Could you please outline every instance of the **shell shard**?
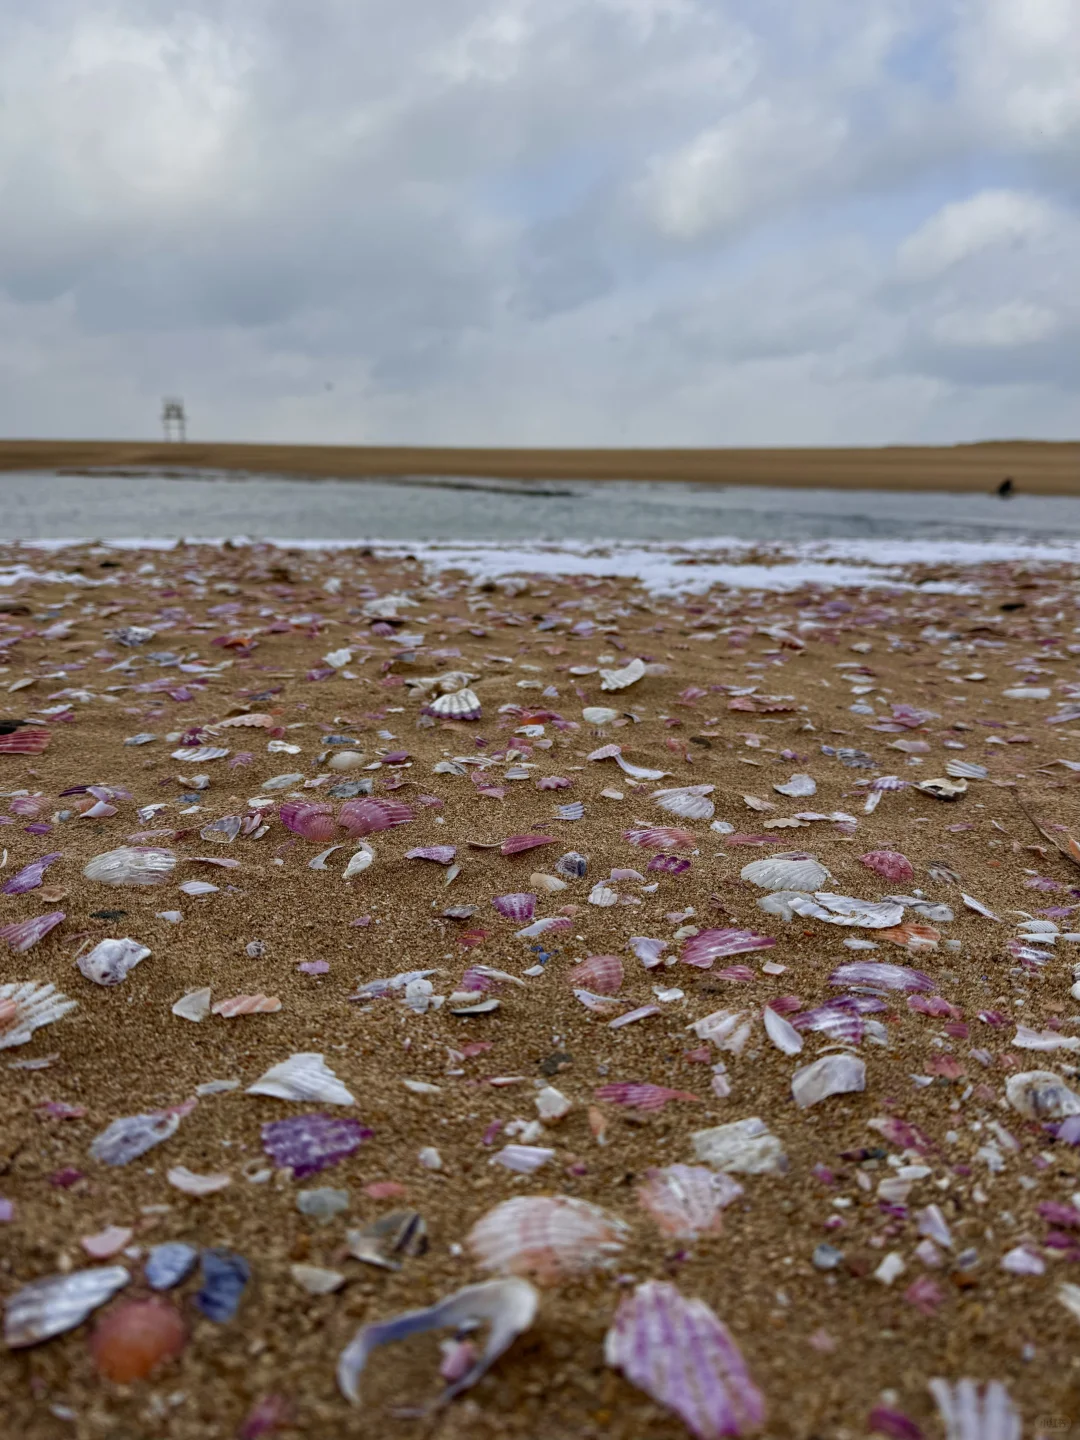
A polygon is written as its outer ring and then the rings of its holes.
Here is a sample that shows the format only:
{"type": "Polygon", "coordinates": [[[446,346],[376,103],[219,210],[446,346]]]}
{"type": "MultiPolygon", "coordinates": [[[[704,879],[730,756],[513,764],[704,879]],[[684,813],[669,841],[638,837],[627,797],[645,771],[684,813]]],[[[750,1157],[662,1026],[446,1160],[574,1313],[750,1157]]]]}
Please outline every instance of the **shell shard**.
{"type": "Polygon", "coordinates": [[[220,1001],[212,1006],[212,1013],[225,1018],[233,1018],[243,1015],[276,1013],[282,1009],[279,997],[269,997],[261,993],[256,994],[240,995],[220,1001]]]}
{"type": "Polygon", "coordinates": [[[405,858],[429,860],[442,865],[448,865],[452,863],[456,854],[456,846],[452,845],[416,847],[406,852],[405,858]]]}
{"type": "Polygon", "coordinates": [[[149,847],[124,846],[96,856],[84,867],[83,875],[90,880],[116,886],[153,886],[163,884],[175,869],[177,858],[175,852],[149,847]]]}
{"type": "Polygon", "coordinates": [[[835,985],[867,985],[889,990],[931,991],[936,987],[932,978],[923,972],[882,962],[870,961],[857,961],[838,967],[829,977],[829,983],[835,985]]]}
{"type": "Polygon", "coordinates": [[[702,1300],[685,1298],[672,1284],[650,1280],[636,1287],[633,1294],[623,1299],[605,1339],[605,1361],[661,1405],[677,1413],[698,1440],[712,1440],[749,1434],[764,1425],[765,1401],[751,1379],[742,1356],[729,1331],[702,1300]]]}
{"type": "Polygon", "coordinates": [[[865,1091],[866,1082],[865,1063],[860,1058],[845,1053],[833,1053],[822,1057],[794,1073],[791,1086],[793,1098],[800,1109],[805,1109],[832,1095],[865,1091]]]}
{"type": "Polygon", "coordinates": [[[580,965],[574,966],[567,976],[568,981],[575,987],[582,987],[602,995],[615,996],[623,985],[624,971],[623,963],[619,957],[612,955],[595,955],[589,957],[580,965]]]}
{"type": "Polygon", "coordinates": [[[669,947],[670,942],[663,939],[641,936],[630,937],[627,943],[646,969],[658,968],[663,962],[663,951],[669,947]]]}
{"type": "Polygon", "coordinates": [[[698,844],[698,838],[688,831],[675,827],[656,826],[633,829],[623,832],[623,838],[633,845],[660,850],[681,849],[695,849],[698,844]]]}
{"type": "Polygon", "coordinates": [[[527,852],[536,848],[557,843],[556,838],[537,834],[523,834],[509,837],[500,844],[500,851],[503,855],[508,856],[527,852]]]}
{"type": "Polygon", "coordinates": [[[356,1151],[375,1132],[351,1118],[335,1117],[314,1113],[266,1123],[261,1131],[264,1148],[279,1169],[291,1169],[296,1179],[301,1179],[330,1167],[356,1151]]]}
{"type": "Polygon", "coordinates": [[[317,1052],[300,1052],[270,1068],[247,1089],[246,1093],[291,1101],[303,1101],[350,1105],[355,1103],[355,1099],[326,1063],[322,1054],[317,1052]]]}
{"type": "Polygon", "coordinates": [[[66,918],[65,912],[57,911],[0,926],[0,939],[5,941],[13,952],[19,954],[25,953],[42,939],[66,918]]]}
{"type": "Polygon", "coordinates": [[[171,1137],[179,1127],[181,1116],[178,1106],[172,1110],[153,1112],[122,1117],[115,1120],[91,1142],[90,1153],[95,1159],[112,1166],[125,1165],[171,1137]]]}
{"type": "Polygon", "coordinates": [[[169,1289],[182,1282],[192,1271],[198,1258],[198,1250],[189,1244],[174,1241],[162,1243],[152,1248],[146,1260],[144,1275],[151,1288],[158,1291],[169,1289]]]}
{"type": "Polygon", "coordinates": [[[780,1140],[771,1133],[760,1117],[751,1117],[693,1133],[692,1138],[697,1159],[717,1170],[727,1173],[748,1174],[786,1173],[788,1162],[780,1140]]]}
{"type": "Polygon", "coordinates": [[[763,1013],[764,1028],[771,1042],[784,1054],[793,1055],[802,1051],[804,1042],[799,1033],[789,1021],[770,1006],[765,1006],[763,1013]]]}
{"type": "Polygon", "coordinates": [[[654,792],[651,798],[658,807],[667,812],[685,819],[698,820],[707,820],[712,818],[715,812],[715,805],[708,797],[714,790],[714,785],[694,785],[680,788],[670,788],[654,792]]]}
{"type": "Polygon", "coordinates": [[[644,661],[639,658],[635,658],[626,665],[618,669],[600,669],[601,690],[608,692],[620,691],[629,687],[641,680],[646,675],[646,666],[644,661]]]}
{"type": "Polygon", "coordinates": [[[473,1226],[465,1242],[482,1268],[504,1274],[530,1277],[543,1286],[553,1285],[566,1278],[610,1266],[622,1250],[630,1230],[621,1220],[589,1202],[561,1195],[515,1197],[496,1206],[473,1226]]]}
{"type": "Polygon", "coordinates": [[[807,918],[815,918],[826,923],[873,929],[893,928],[902,922],[904,905],[893,901],[874,902],[818,891],[814,895],[792,894],[786,901],[795,913],[807,918]]]}
{"type": "Polygon", "coordinates": [[[10,1296],[5,1305],[4,1338],[9,1348],[23,1348],[53,1338],[78,1326],[130,1281],[130,1273],[122,1266],[99,1267],[43,1278],[30,1283],[10,1296]]]}
{"type": "Polygon", "coordinates": [[[652,1217],[662,1233],[671,1237],[694,1240],[707,1233],[719,1233],[722,1228],[722,1209],[743,1194],[743,1187],[723,1174],[703,1167],[677,1164],[646,1171],[646,1179],[637,1189],[638,1202],[652,1217]]]}
{"type": "Polygon", "coordinates": [[[914,868],[911,863],[902,853],[891,850],[880,850],[867,853],[859,857],[860,863],[890,881],[909,882],[914,879],[914,868]]]}
{"type": "Polygon", "coordinates": [[[76,1008],[78,1002],[69,999],[52,985],[35,982],[16,982],[0,985],[0,1049],[10,1048],[28,1043],[34,1031],[59,1019],[76,1008]]]}
{"type": "Polygon", "coordinates": [[[701,968],[710,968],[716,959],[772,947],[777,942],[774,937],[735,927],[703,930],[684,941],[681,957],[682,963],[701,968]]]}
{"type": "Polygon", "coordinates": [[[646,1111],[658,1111],[671,1101],[678,1100],[700,1103],[700,1097],[691,1093],[649,1083],[614,1082],[598,1088],[595,1093],[595,1099],[646,1111]]]}
{"type": "Polygon", "coordinates": [[[940,1377],[928,1381],[928,1387],[937,1406],[945,1431],[945,1440],[1021,1440],[1022,1430],[1021,1418],[1005,1386],[999,1380],[990,1381],[983,1387],[970,1378],[951,1383],[940,1377]]]}
{"type": "Polygon", "coordinates": [[[746,865],[740,872],[741,878],[765,890],[772,891],[816,891],[830,876],[830,872],[812,855],[802,852],[788,852],[773,855],[746,865]]]}
{"type": "Polygon", "coordinates": [[[1006,1097],[1012,1108],[1029,1120],[1042,1121],[1063,1119],[1080,1114],[1080,1096],[1068,1087],[1057,1073],[1045,1071],[1031,1071],[1010,1076],[1006,1083],[1006,1097]]]}
{"type": "Polygon", "coordinates": [[[524,1280],[508,1278],[465,1287],[432,1306],[412,1311],[362,1327],[341,1353],[336,1367],[339,1389],[355,1406],[360,1404],[359,1380],[373,1351],[380,1346],[435,1329],[450,1327],[457,1329],[471,1328],[481,1321],[489,1323],[490,1329],[486,1343],[477,1358],[443,1392],[437,1403],[440,1407],[476,1383],[511,1345],[516,1338],[530,1327],[538,1309],[539,1297],[535,1289],[524,1280]]]}
{"type": "Polygon", "coordinates": [[[795,773],[786,784],[774,784],[772,788],[775,792],[788,797],[797,798],[810,797],[816,793],[817,787],[815,780],[809,775],[804,773],[795,773]]]}
{"type": "Polygon", "coordinates": [[[45,873],[52,864],[62,857],[62,852],[53,852],[30,862],[9,879],[0,889],[0,893],[7,895],[20,895],[38,888],[41,884],[45,873]]]}
{"type": "Polygon", "coordinates": [[[122,983],[133,968],[152,953],[149,948],[129,938],[103,940],[89,952],[78,959],[78,968],[86,978],[101,986],[113,986],[122,983]]]}

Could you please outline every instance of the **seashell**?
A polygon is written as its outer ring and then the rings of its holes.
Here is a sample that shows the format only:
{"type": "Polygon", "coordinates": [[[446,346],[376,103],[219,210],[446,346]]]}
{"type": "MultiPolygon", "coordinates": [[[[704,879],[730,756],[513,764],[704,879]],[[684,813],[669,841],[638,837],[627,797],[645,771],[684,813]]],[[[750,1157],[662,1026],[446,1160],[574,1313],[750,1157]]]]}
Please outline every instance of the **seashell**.
{"type": "Polygon", "coordinates": [[[593,726],[602,726],[612,723],[620,717],[620,712],[609,707],[591,706],[582,708],[582,717],[587,724],[593,726]]]}
{"type": "Polygon", "coordinates": [[[231,753],[228,748],[208,746],[182,746],[173,752],[171,758],[184,762],[199,764],[225,758],[231,753]]]}
{"type": "Polygon", "coordinates": [[[933,778],[919,782],[916,788],[920,791],[945,801],[955,801],[966,793],[968,787],[966,779],[933,778]]]}
{"type": "Polygon", "coordinates": [[[10,1048],[28,1043],[34,1031],[58,1020],[77,1007],[77,1002],[66,997],[52,983],[42,984],[30,981],[0,984],[0,1049],[10,1048]]]}
{"type": "Polygon", "coordinates": [[[558,877],[541,872],[535,872],[529,876],[529,883],[533,884],[537,889],[550,893],[555,893],[566,888],[566,882],[558,877]]]}
{"type": "Polygon", "coordinates": [[[535,910],[537,896],[531,893],[513,893],[495,897],[492,901],[493,906],[501,916],[517,923],[526,923],[532,920],[535,910]]]}
{"type": "Polygon", "coordinates": [[[827,923],[877,929],[890,928],[902,922],[904,905],[893,902],[870,902],[847,896],[841,896],[819,891],[814,895],[792,894],[787,902],[795,913],[808,918],[816,918],[827,923]]]}
{"type": "Polygon", "coordinates": [[[848,1044],[859,1044],[865,1037],[873,1022],[864,1021],[863,1016],[871,1011],[883,1009],[882,1001],[861,996],[844,996],[803,1013],[795,1014],[791,1023],[798,1031],[809,1030],[824,1033],[833,1041],[848,1044]]]}
{"type": "Polygon", "coordinates": [[[556,819],[563,821],[578,821],[584,818],[585,812],[584,804],[579,801],[557,807],[556,812],[556,819]]]}
{"type": "Polygon", "coordinates": [[[879,938],[904,946],[914,952],[922,950],[930,951],[936,950],[942,933],[932,926],[910,922],[906,922],[898,926],[878,931],[879,938]]]}
{"type": "Polygon", "coordinates": [[[515,1197],[496,1206],[472,1226],[465,1243],[482,1268],[504,1274],[530,1277],[543,1287],[614,1264],[631,1232],[620,1219],[589,1202],[561,1195],[515,1197]]]}
{"type": "Polygon", "coordinates": [[[191,897],[198,897],[220,892],[218,887],[209,882],[196,880],[190,880],[182,883],[178,888],[185,894],[191,897]]]}
{"type": "Polygon", "coordinates": [[[618,669],[600,669],[601,687],[603,691],[619,691],[628,688],[645,676],[646,672],[645,662],[639,658],[635,658],[626,665],[618,669]]]}
{"type": "Polygon", "coordinates": [[[0,938],[6,942],[14,953],[21,954],[29,950],[65,919],[65,912],[57,911],[0,926],[0,938]]]}
{"type": "Polygon", "coordinates": [[[425,1254],[428,1247],[426,1222],[416,1210],[390,1212],[361,1229],[346,1231],[347,1250],[352,1257],[386,1270],[395,1271],[402,1269],[402,1262],[394,1256],[413,1257],[425,1254]]]}
{"type": "Polygon", "coordinates": [[[173,1109],[121,1117],[115,1120],[91,1142],[90,1153],[95,1159],[112,1166],[125,1165],[171,1137],[179,1127],[181,1106],[173,1109]]]}
{"type": "Polygon", "coordinates": [[[212,1006],[212,1013],[228,1019],[242,1015],[275,1013],[281,1010],[281,1000],[277,997],[269,997],[264,994],[239,995],[218,1002],[212,1006]]]}
{"type": "Polygon", "coordinates": [[[764,859],[748,863],[740,872],[741,878],[763,889],[771,891],[815,891],[830,877],[830,872],[813,856],[803,852],[788,852],[771,855],[764,859]]]}
{"type": "Polygon", "coordinates": [[[23,1287],[8,1298],[5,1309],[4,1336],[6,1345],[12,1349],[30,1346],[55,1337],[77,1327],[96,1309],[105,1303],[131,1280],[130,1274],[124,1266],[97,1267],[39,1279],[23,1287]]]}
{"type": "Polygon", "coordinates": [[[700,1103],[700,1098],[690,1093],[648,1083],[616,1082],[599,1087],[595,1093],[595,1099],[618,1104],[644,1111],[658,1111],[674,1099],[700,1103]]]}
{"type": "Polygon", "coordinates": [[[308,1293],[314,1295],[324,1295],[336,1292],[345,1284],[346,1276],[339,1272],[320,1267],[297,1263],[290,1265],[290,1273],[298,1285],[308,1293]]]}
{"type": "Polygon", "coordinates": [[[983,1387],[971,1379],[949,1382],[939,1378],[928,1380],[928,1386],[937,1406],[945,1431],[945,1440],[1022,1440],[1022,1419],[1002,1382],[993,1379],[983,1387]]]}
{"type": "Polygon", "coordinates": [[[699,839],[690,832],[674,827],[647,827],[623,832],[623,838],[633,845],[656,849],[692,849],[697,847],[699,839]]]}
{"type": "Polygon", "coordinates": [[[423,707],[422,713],[442,718],[463,721],[478,721],[482,715],[481,703],[475,692],[469,688],[461,688],[441,695],[423,707]]]}
{"type": "Polygon", "coordinates": [[[647,969],[654,969],[662,963],[662,951],[668,948],[670,941],[648,937],[638,936],[629,938],[628,944],[636,956],[647,969]]]}
{"type": "Polygon", "coordinates": [[[546,845],[558,843],[555,837],[533,834],[510,836],[501,843],[500,852],[505,856],[523,853],[546,845]]]}
{"type": "Polygon", "coordinates": [[[300,801],[290,801],[282,804],[279,810],[279,818],[287,830],[309,841],[324,843],[332,839],[337,831],[337,824],[329,804],[300,801]]]}
{"type": "Polygon", "coordinates": [[[532,1174],[555,1157],[555,1150],[543,1147],[521,1144],[510,1144],[503,1147],[497,1154],[492,1157],[491,1164],[498,1164],[517,1173],[524,1174],[532,1174]]]}
{"type": "Polygon", "coordinates": [[[409,805],[401,801],[386,799],[363,798],[345,802],[342,806],[339,818],[341,826],[353,837],[360,837],[390,829],[411,822],[414,818],[414,813],[409,805]]]}
{"type": "Polygon", "coordinates": [[[968,780],[985,780],[989,773],[986,767],[977,763],[957,760],[950,760],[946,766],[946,773],[950,778],[968,780]]]}
{"type": "Polygon", "coordinates": [[[679,874],[684,873],[691,868],[691,860],[684,858],[665,855],[654,856],[648,863],[647,870],[654,872],[659,872],[669,874],[679,874]]]}
{"type": "Polygon", "coordinates": [[[815,780],[809,775],[804,773],[793,774],[789,781],[784,784],[774,784],[772,788],[775,792],[789,797],[800,798],[812,796],[816,793],[817,787],[815,780]]]}
{"type": "Polygon", "coordinates": [[[1038,1121],[1057,1120],[1080,1114],[1080,1097],[1066,1085],[1060,1075],[1046,1071],[1032,1071],[1010,1076],[1006,1082],[1006,1097],[1010,1105],[1026,1119],[1038,1121]]]}
{"type": "Polygon", "coordinates": [[[242,1256],[223,1249],[208,1249],[201,1253],[202,1284],[195,1297],[195,1304],[202,1314],[215,1323],[225,1323],[235,1316],[244,1290],[250,1278],[250,1266],[242,1256]]]}
{"type": "Polygon", "coordinates": [[[554,867],[558,874],[569,879],[577,879],[585,876],[588,866],[588,857],[577,852],[571,851],[565,854],[556,862],[554,867]]]}
{"type": "Polygon", "coordinates": [[[22,868],[4,884],[0,892],[6,895],[20,895],[35,889],[41,885],[45,873],[54,862],[62,857],[62,852],[53,852],[31,862],[22,868]]]}
{"type": "Polygon", "coordinates": [[[350,858],[343,872],[342,879],[347,880],[358,874],[363,873],[374,861],[375,855],[371,847],[366,845],[361,849],[357,850],[350,858]]]}
{"type": "Polygon", "coordinates": [[[145,1264],[144,1275],[151,1288],[158,1291],[172,1288],[183,1281],[191,1272],[198,1258],[198,1249],[184,1242],[166,1242],[153,1247],[150,1251],[145,1264]]]}
{"type": "Polygon", "coordinates": [[[315,1052],[300,1052],[268,1069],[245,1093],[256,1095],[262,1095],[289,1101],[306,1101],[350,1105],[355,1103],[355,1099],[325,1062],[323,1054],[315,1052]]]}
{"type": "Polygon", "coordinates": [[[617,904],[619,899],[617,892],[610,888],[606,883],[601,881],[594,886],[588,897],[588,903],[601,908],[609,908],[617,904]]]}
{"type": "Polygon", "coordinates": [[[869,985],[889,990],[930,991],[936,988],[930,975],[909,968],[875,961],[858,961],[839,966],[829,977],[829,983],[837,986],[860,985],[869,985]]]}
{"type": "Polygon", "coordinates": [[[711,819],[715,811],[714,803],[706,797],[712,793],[715,787],[711,785],[695,785],[679,788],[670,788],[654,792],[651,798],[661,809],[685,819],[700,820],[711,819]]]}
{"type": "Polygon", "coordinates": [[[201,838],[210,842],[222,844],[231,844],[240,832],[243,824],[243,817],[239,815],[232,815],[213,821],[200,831],[201,838]]]}
{"type": "Polygon", "coordinates": [[[77,963],[80,971],[86,978],[101,986],[112,986],[122,983],[133,968],[152,953],[149,948],[129,938],[103,940],[87,954],[80,957],[77,963]]]}
{"type": "Polygon", "coordinates": [[[519,1336],[532,1325],[540,1300],[534,1288],[524,1280],[510,1279],[467,1286],[434,1305],[362,1327],[339,1357],[337,1368],[338,1385],[344,1395],[355,1405],[361,1403],[358,1383],[372,1351],[381,1345],[438,1328],[471,1329],[485,1322],[491,1324],[487,1340],[478,1358],[445,1388],[437,1403],[444,1404],[476,1383],[519,1336]]]}
{"type": "Polygon", "coordinates": [[[786,1173],[787,1159],[779,1139],[770,1133],[763,1121],[757,1117],[750,1118],[692,1133],[692,1139],[697,1159],[717,1170],[727,1173],[759,1174],[786,1173]]]}
{"type": "Polygon", "coordinates": [[[374,1132],[354,1119],[311,1113],[264,1124],[261,1133],[264,1148],[277,1167],[291,1169],[296,1179],[302,1179],[336,1164],[356,1151],[374,1132]]]}
{"type": "Polygon", "coordinates": [[[210,986],[184,994],[171,1008],[171,1013],[196,1023],[201,1022],[210,1012],[210,1005],[212,992],[210,986]]]}
{"type": "MultiPolygon", "coordinates": [[[[887,879],[893,881],[909,882],[914,879],[914,868],[909,860],[899,852],[891,850],[871,851],[859,857],[860,863],[887,879]]],[[[803,888],[816,889],[816,885],[803,888]]]]}
{"type": "Polygon", "coordinates": [[[262,790],[274,792],[291,788],[303,781],[304,777],[301,772],[289,772],[271,778],[263,782],[260,787],[262,790]]]}
{"type": "Polygon", "coordinates": [[[515,938],[522,938],[531,939],[552,930],[566,930],[572,928],[572,922],[569,917],[561,916],[540,919],[523,929],[515,932],[515,938]]]}
{"type": "Polygon", "coordinates": [[[214,723],[213,729],[239,727],[274,728],[277,723],[272,716],[262,713],[247,713],[230,717],[214,723]]]}
{"type": "Polygon", "coordinates": [[[121,847],[94,857],[85,867],[83,873],[90,880],[117,886],[151,886],[163,884],[174,870],[178,858],[174,852],[160,849],[137,847],[121,847]]]}
{"type": "Polygon", "coordinates": [[[536,783],[536,789],[543,791],[558,790],[572,787],[573,782],[566,777],[554,775],[541,777],[536,783]]]}
{"type": "Polygon", "coordinates": [[[776,938],[735,927],[719,929],[707,929],[688,938],[684,943],[680,958],[683,963],[702,968],[710,968],[716,959],[773,947],[776,938]]]}
{"type": "Polygon", "coordinates": [[[95,1235],[82,1238],[80,1243],[88,1255],[95,1259],[111,1258],[131,1242],[134,1232],[130,1227],[120,1226],[110,1226],[95,1235]]]}
{"type": "Polygon", "coordinates": [[[439,864],[450,865],[456,854],[456,846],[450,845],[442,846],[417,847],[406,852],[405,859],[421,859],[433,861],[439,864]]]}
{"type": "Polygon", "coordinates": [[[601,995],[610,996],[616,995],[623,984],[624,968],[621,959],[614,955],[594,955],[589,957],[580,965],[574,966],[567,978],[573,986],[589,989],[601,995]]]}
{"type": "Polygon", "coordinates": [[[180,1356],[187,1342],[187,1330],[179,1314],[166,1302],[158,1300],[130,1301],[107,1312],[97,1323],[89,1343],[91,1357],[99,1374],[116,1383],[127,1384],[146,1377],[159,1365],[180,1356]]]}
{"type": "Polygon", "coordinates": [[[713,1440],[752,1433],[764,1425],[765,1404],[762,1394],[753,1384],[742,1356],[729,1331],[702,1300],[687,1300],[674,1286],[665,1282],[647,1281],[622,1300],[605,1338],[605,1361],[662,1406],[677,1413],[698,1440],[713,1440]]]}
{"type": "Polygon", "coordinates": [[[864,1091],[866,1087],[865,1063],[858,1057],[842,1053],[826,1055],[794,1072],[791,1086],[793,1099],[800,1109],[805,1109],[832,1095],[864,1091]]]}
{"type": "Polygon", "coordinates": [[[721,1010],[710,1014],[695,1022],[689,1027],[700,1038],[708,1041],[720,1049],[738,1054],[744,1049],[752,1031],[752,1021],[747,1018],[747,1012],[721,1010]]]}
{"type": "Polygon", "coordinates": [[[764,1028],[770,1040],[784,1054],[793,1055],[801,1052],[804,1043],[801,1036],[791,1023],[770,1006],[765,1006],[763,1013],[764,1028]]]}
{"type": "Polygon", "coordinates": [[[702,1234],[719,1233],[722,1228],[721,1210],[743,1194],[743,1187],[723,1174],[701,1167],[677,1164],[658,1169],[647,1170],[645,1182],[636,1189],[640,1205],[653,1217],[662,1234],[675,1238],[697,1240],[702,1234]]]}
{"type": "Polygon", "coordinates": [[[165,1175],[169,1184],[187,1194],[197,1197],[201,1197],[215,1193],[229,1186],[232,1182],[231,1176],[226,1173],[205,1175],[196,1173],[183,1166],[169,1168],[165,1175]]]}
{"type": "Polygon", "coordinates": [[[29,727],[23,727],[7,735],[0,735],[0,753],[15,754],[40,754],[47,749],[52,737],[48,729],[29,727]]]}
{"type": "Polygon", "coordinates": [[[546,1086],[535,1095],[535,1102],[540,1120],[546,1123],[553,1123],[565,1117],[572,1107],[572,1101],[554,1087],[546,1086]]]}
{"type": "Polygon", "coordinates": [[[342,750],[334,753],[328,761],[328,768],[335,772],[349,772],[363,766],[367,758],[365,753],[354,750],[342,750]]]}

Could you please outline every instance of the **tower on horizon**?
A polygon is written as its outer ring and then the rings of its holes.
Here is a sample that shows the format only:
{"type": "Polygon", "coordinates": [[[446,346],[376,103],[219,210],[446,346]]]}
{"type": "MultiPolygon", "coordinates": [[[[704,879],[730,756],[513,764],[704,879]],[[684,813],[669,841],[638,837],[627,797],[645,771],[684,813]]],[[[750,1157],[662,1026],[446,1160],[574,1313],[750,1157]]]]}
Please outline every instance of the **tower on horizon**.
{"type": "Polygon", "coordinates": [[[162,413],[162,421],[165,441],[186,442],[186,415],[183,400],[177,397],[167,397],[163,400],[162,413]]]}

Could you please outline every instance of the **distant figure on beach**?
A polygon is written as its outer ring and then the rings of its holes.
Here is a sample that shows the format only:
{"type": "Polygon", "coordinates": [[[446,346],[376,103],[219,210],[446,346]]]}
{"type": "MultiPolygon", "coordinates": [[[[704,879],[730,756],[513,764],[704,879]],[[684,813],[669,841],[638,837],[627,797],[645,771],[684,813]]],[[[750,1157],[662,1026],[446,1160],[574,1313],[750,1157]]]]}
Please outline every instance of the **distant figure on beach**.
{"type": "Polygon", "coordinates": [[[1013,494],[1014,484],[1012,477],[1006,477],[997,488],[997,495],[1002,498],[1009,498],[1013,494]]]}

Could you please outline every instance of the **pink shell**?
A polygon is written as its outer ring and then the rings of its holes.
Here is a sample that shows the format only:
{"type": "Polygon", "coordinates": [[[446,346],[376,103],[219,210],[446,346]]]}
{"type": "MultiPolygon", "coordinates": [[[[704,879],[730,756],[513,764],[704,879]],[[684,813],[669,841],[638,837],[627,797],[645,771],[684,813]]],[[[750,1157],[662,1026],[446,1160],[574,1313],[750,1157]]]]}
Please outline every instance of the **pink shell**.
{"type": "Polygon", "coordinates": [[[0,926],[0,939],[5,940],[15,953],[24,953],[36,944],[65,919],[65,912],[57,911],[0,926]]]}
{"type": "Polygon", "coordinates": [[[555,838],[537,834],[514,835],[503,841],[500,848],[502,854],[506,856],[522,853],[547,845],[558,843],[555,838]]]}
{"type": "Polygon", "coordinates": [[[690,1093],[648,1083],[615,1082],[599,1087],[595,1092],[595,1099],[646,1111],[660,1111],[669,1101],[678,1100],[700,1103],[700,1097],[690,1093]]]}
{"type": "Polygon", "coordinates": [[[727,928],[706,930],[686,940],[680,957],[683,963],[702,968],[710,968],[716,959],[773,947],[776,938],[748,930],[728,926],[727,928]]]}
{"type": "Polygon", "coordinates": [[[0,737],[0,753],[35,754],[43,752],[49,745],[52,733],[47,729],[31,728],[21,728],[11,733],[0,737]]]}
{"type": "Polygon", "coordinates": [[[498,1273],[530,1277],[541,1285],[554,1285],[561,1280],[612,1264],[630,1233],[625,1223],[591,1203],[560,1195],[546,1196],[519,1196],[499,1204],[474,1225],[465,1242],[481,1267],[498,1273]]]}
{"type": "Polygon", "coordinates": [[[414,817],[411,807],[404,802],[390,799],[363,798],[344,802],[339,817],[341,825],[351,837],[359,837],[387,830],[412,821],[414,817]]]}
{"type": "Polygon", "coordinates": [[[232,1018],[242,1015],[275,1013],[281,1009],[281,1000],[277,997],[269,997],[264,994],[239,995],[219,1002],[213,1005],[211,1012],[224,1018],[232,1018]]]}
{"type": "Polygon", "coordinates": [[[319,804],[302,801],[292,801],[281,804],[279,816],[285,828],[307,840],[319,843],[329,842],[336,834],[337,826],[330,806],[324,803],[319,804]]]}
{"type": "Polygon", "coordinates": [[[433,861],[448,866],[453,860],[456,854],[456,846],[450,845],[443,846],[417,847],[406,852],[406,859],[416,858],[433,861]]]}
{"type": "Polygon", "coordinates": [[[623,838],[634,845],[661,850],[668,849],[693,849],[699,844],[698,838],[688,831],[675,827],[647,827],[623,832],[623,838]]]}
{"type": "Polygon", "coordinates": [[[743,1194],[743,1187],[726,1174],[715,1172],[707,1168],[676,1164],[660,1169],[646,1171],[646,1181],[636,1189],[640,1204],[652,1216],[662,1233],[675,1238],[696,1239],[703,1234],[720,1232],[722,1225],[721,1209],[743,1194]]]}
{"type": "Polygon", "coordinates": [[[635,955],[647,969],[655,968],[662,963],[662,952],[667,949],[670,942],[652,937],[636,936],[629,939],[628,943],[635,955]]]}
{"type": "Polygon", "coordinates": [[[572,781],[565,777],[553,775],[549,776],[541,777],[537,782],[536,788],[543,791],[563,789],[568,788],[572,785],[572,781]]]}
{"type": "Polygon", "coordinates": [[[531,920],[535,912],[537,897],[531,893],[513,893],[495,897],[492,901],[493,906],[503,917],[516,922],[525,923],[531,920]]]}
{"type": "Polygon", "coordinates": [[[624,974],[623,961],[616,955],[596,955],[588,957],[581,965],[574,966],[566,977],[574,987],[587,989],[601,995],[616,995],[623,984],[624,974]]]}
{"type": "Polygon", "coordinates": [[[671,874],[679,874],[683,873],[691,868],[691,863],[689,859],[668,855],[658,855],[649,860],[647,867],[649,871],[671,874]]]}
{"type": "Polygon", "coordinates": [[[909,882],[914,879],[914,868],[909,860],[899,852],[891,850],[871,851],[859,857],[860,863],[890,881],[909,882]]]}

